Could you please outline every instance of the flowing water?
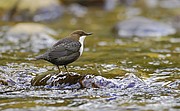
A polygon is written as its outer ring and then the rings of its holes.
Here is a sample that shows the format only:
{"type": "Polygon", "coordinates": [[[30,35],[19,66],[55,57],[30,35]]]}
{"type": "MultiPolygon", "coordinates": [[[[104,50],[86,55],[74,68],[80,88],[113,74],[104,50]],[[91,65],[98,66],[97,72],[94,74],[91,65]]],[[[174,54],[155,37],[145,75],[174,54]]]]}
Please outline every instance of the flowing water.
{"type": "MultiPolygon", "coordinates": [[[[88,10],[87,14],[83,17],[75,17],[68,13],[65,13],[59,20],[48,23],[42,23],[56,31],[58,35],[52,36],[56,39],[59,39],[65,36],[74,30],[78,29],[82,29],[88,32],[93,32],[93,35],[86,38],[84,52],[78,60],[68,66],[70,72],[75,72],[81,74],[88,74],[96,76],[101,76],[108,79],[117,79],[122,80],[127,73],[131,73],[144,82],[148,86],[119,89],[117,88],[89,88],[68,90],[54,89],[49,89],[42,86],[31,86],[30,81],[34,76],[44,73],[56,72],[58,70],[51,64],[44,61],[34,61],[33,58],[37,55],[42,53],[46,50],[42,50],[39,52],[32,52],[27,49],[27,50],[20,51],[20,49],[12,50],[1,49],[12,45],[0,43],[1,50],[5,50],[0,55],[0,76],[2,80],[7,80],[9,85],[0,85],[0,110],[9,111],[40,110],[50,111],[64,110],[68,111],[73,110],[77,111],[92,110],[98,111],[119,110],[176,110],[180,110],[180,41],[179,34],[162,37],[142,38],[144,37],[120,38],[116,37],[112,32],[112,28],[117,21],[124,19],[124,9],[119,8],[112,12],[105,12],[101,9],[97,8],[93,8],[88,10]]],[[[14,22],[0,22],[1,26],[1,37],[3,37],[5,31],[15,24],[14,22]]],[[[163,18],[156,12],[154,18],[163,18]]],[[[62,66],[62,71],[65,71],[62,66]]]]}

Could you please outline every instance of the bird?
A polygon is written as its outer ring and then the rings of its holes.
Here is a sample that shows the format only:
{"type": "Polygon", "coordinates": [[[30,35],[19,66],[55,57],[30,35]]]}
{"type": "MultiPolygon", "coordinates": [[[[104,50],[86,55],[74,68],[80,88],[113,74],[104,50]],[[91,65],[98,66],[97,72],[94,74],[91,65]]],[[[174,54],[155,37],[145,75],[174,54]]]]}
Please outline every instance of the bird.
{"type": "Polygon", "coordinates": [[[64,66],[65,69],[68,73],[69,75],[69,72],[67,68],[67,65],[75,61],[82,55],[84,47],[84,41],[87,36],[92,35],[92,32],[88,33],[82,30],[76,30],[74,31],[66,37],[57,41],[54,45],[43,54],[40,55],[35,57],[36,60],[40,60],[41,59],[49,62],[53,64],[58,67],[59,73],[61,72],[59,66],[64,66]]]}

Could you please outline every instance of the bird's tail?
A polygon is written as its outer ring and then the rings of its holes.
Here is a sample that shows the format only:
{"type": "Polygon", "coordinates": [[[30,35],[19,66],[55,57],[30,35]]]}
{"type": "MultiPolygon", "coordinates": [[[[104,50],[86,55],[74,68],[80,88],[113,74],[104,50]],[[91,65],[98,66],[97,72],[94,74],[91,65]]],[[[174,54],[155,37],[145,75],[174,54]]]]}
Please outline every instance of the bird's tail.
{"type": "Polygon", "coordinates": [[[40,56],[36,56],[35,59],[36,60],[44,59],[44,55],[38,55],[40,56]]]}

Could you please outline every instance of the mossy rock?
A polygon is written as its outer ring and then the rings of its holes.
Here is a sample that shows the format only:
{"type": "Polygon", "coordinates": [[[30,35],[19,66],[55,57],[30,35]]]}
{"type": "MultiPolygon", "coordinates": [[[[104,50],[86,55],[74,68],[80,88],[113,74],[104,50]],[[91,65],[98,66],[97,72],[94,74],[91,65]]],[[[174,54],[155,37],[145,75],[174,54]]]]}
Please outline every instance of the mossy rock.
{"type": "Polygon", "coordinates": [[[41,49],[45,49],[50,47],[55,43],[55,39],[51,36],[55,36],[56,34],[57,33],[53,30],[49,28],[44,25],[36,23],[20,23],[18,24],[17,24],[12,27],[6,32],[1,41],[2,41],[11,47],[10,50],[23,50],[23,52],[26,52],[30,51],[35,52],[39,52],[41,49]]]}
{"type": "Polygon", "coordinates": [[[43,86],[47,85],[47,82],[53,74],[49,74],[48,72],[48,74],[46,73],[44,74],[42,74],[38,75],[31,80],[31,85],[34,86],[43,86]]]}
{"type": "Polygon", "coordinates": [[[46,86],[44,85],[57,86],[58,84],[62,85],[65,84],[70,85],[68,86],[78,83],[82,84],[81,83],[82,79],[83,81],[84,75],[76,74],[72,73],[72,74],[65,73],[61,74],[49,73],[44,73],[46,74],[41,74],[37,76],[31,80],[31,85],[34,86],[46,86]]]}

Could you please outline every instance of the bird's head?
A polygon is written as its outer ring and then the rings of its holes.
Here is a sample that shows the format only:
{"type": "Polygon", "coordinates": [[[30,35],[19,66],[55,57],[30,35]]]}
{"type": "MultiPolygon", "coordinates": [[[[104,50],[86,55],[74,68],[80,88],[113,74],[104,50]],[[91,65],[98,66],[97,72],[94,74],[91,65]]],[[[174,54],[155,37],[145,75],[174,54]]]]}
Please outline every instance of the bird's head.
{"type": "Polygon", "coordinates": [[[82,30],[77,30],[73,32],[69,35],[75,39],[79,40],[82,39],[80,40],[84,39],[83,40],[87,37],[86,36],[92,35],[92,33],[88,33],[82,30]]]}

